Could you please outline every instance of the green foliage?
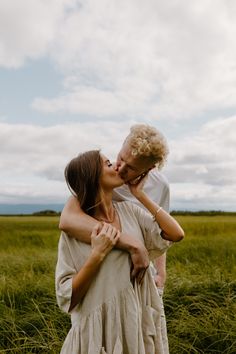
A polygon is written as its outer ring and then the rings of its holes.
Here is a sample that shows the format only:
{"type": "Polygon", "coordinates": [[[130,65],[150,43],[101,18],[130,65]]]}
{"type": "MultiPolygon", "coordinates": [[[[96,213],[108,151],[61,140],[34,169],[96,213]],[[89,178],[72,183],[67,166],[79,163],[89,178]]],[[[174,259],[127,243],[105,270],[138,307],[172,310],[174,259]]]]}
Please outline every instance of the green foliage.
{"type": "Polygon", "coordinates": [[[165,310],[167,319],[168,333],[171,354],[192,353],[223,353],[231,354],[235,353],[236,341],[236,245],[236,218],[232,216],[177,216],[186,233],[185,240],[175,245],[168,251],[167,264],[167,272],[168,276],[165,294],[165,310]]]}
{"type": "Polygon", "coordinates": [[[219,210],[201,210],[197,211],[181,210],[172,210],[171,213],[171,215],[180,215],[191,216],[189,215],[196,216],[215,216],[219,215],[228,216],[236,216],[236,212],[225,211],[219,210]]]}
{"type": "MultiPolygon", "coordinates": [[[[186,233],[185,240],[175,245],[168,251],[167,264],[167,281],[164,298],[170,349],[170,354],[209,353],[218,353],[231,354],[235,353],[236,341],[236,251],[236,217],[228,215],[218,216],[177,216],[186,233]]],[[[54,274],[59,234],[58,226],[58,216],[29,216],[25,217],[0,217],[1,226],[0,235],[1,248],[0,255],[0,353],[58,353],[70,326],[70,318],[59,310],[56,304],[54,285],[54,274]]]]}
{"type": "Polygon", "coordinates": [[[1,330],[0,339],[0,353],[59,353],[62,342],[70,326],[70,319],[60,311],[56,305],[54,287],[54,273],[56,261],[58,237],[59,237],[58,222],[58,217],[1,217],[0,241],[2,246],[0,256],[1,279],[0,286],[0,326],[1,330]]]}
{"type": "Polygon", "coordinates": [[[60,214],[60,212],[57,212],[53,210],[41,210],[43,211],[39,211],[32,214],[32,215],[37,216],[59,216],[60,214]]]}

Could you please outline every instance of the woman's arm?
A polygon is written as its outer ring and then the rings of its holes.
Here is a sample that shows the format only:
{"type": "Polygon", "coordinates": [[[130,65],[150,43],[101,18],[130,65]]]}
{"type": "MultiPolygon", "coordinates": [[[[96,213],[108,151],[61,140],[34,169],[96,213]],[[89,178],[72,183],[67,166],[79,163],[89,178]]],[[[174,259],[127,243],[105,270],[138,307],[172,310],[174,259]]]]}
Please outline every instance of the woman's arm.
{"type": "Polygon", "coordinates": [[[152,201],[142,189],[143,185],[145,181],[143,179],[139,184],[135,185],[129,185],[130,190],[133,195],[140,201],[153,216],[154,219],[158,224],[162,231],[161,235],[164,239],[175,242],[182,240],[184,237],[184,231],[175,219],[158,205],[152,201]]]}
{"type": "Polygon", "coordinates": [[[89,257],[83,266],[76,275],[72,278],[72,291],[71,302],[69,312],[81,301],[87,292],[92,281],[95,277],[102,263],[106,256],[112,249],[118,240],[120,236],[120,232],[116,229],[110,225],[106,224],[103,225],[101,230],[99,231],[100,226],[98,223],[93,229],[91,236],[91,243],[92,249],[91,253],[89,257]]]}

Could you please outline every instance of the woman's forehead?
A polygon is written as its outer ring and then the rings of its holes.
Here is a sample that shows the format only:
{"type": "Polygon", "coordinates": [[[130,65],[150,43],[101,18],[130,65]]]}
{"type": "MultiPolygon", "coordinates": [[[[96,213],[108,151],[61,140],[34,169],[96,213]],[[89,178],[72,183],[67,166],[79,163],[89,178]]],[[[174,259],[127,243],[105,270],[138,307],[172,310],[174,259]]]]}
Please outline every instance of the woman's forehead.
{"type": "Polygon", "coordinates": [[[103,162],[109,161],[109,158],[103,154],[101,152],[100,155],[103,162]]]}

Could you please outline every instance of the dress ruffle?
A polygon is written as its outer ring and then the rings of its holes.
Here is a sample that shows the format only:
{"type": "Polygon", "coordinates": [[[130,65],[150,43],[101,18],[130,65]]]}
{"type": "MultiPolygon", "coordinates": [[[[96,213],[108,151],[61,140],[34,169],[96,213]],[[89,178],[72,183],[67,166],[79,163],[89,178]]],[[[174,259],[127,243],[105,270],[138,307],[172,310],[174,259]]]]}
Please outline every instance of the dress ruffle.
{"type": "MultiPolygon", "coordinates": [[[[158,354],[164,354],[161,342],[160,331],[160,304],[156,301],[155,308],[146,303],[140,304],[139,299],[145,297],[140,286],[135,283],[135,287],[131,284],[105,303],[92,310],[89,314],[83,315],[83,303],[77,308],[71,312],[71,316],[72,326],[68,334],[61,350],[61,354],[140,354],[155,353],[158,347],[158,354]]],[[[147,273],[147,277],[152,276],[147,273]]]]}
{"type": "Polygon", "coordinates": [[[139,342],[142,335],[140,332],[140,322],[141,316],[139,304],[132,284],[130,286],[122,290],[119,294],[97,308],[87,315],[83,316],[83,302],[80,307],[71,312],[71,318],[72,326],[68,334],[61,350],[61,354],[114,354],[133,353],[142,354],[145,352],[139,350],[140,344],[139,342]],[[135,339],[135,341],[130,342],[131,337],[135,339]]]}

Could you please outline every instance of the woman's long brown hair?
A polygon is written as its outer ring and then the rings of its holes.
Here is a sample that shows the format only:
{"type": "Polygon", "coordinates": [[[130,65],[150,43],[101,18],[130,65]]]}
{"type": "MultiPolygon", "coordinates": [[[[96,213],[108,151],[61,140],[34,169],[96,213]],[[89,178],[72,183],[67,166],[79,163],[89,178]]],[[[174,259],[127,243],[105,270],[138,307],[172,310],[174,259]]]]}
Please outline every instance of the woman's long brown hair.
{"type": "Polygon", "coordinates": [[[99,195],[100,185],[100,178],[102,171],[102,161],[99,150],[92,150],[81,154],[71,160],[66,167],[64,172],[67,185],[70,190],[72,194],[76,196],[80,203],[80,206],[83,211],[92,216],[94,215],[95,209],[94,209],[97,204],[97,199],[99,195]]]}

